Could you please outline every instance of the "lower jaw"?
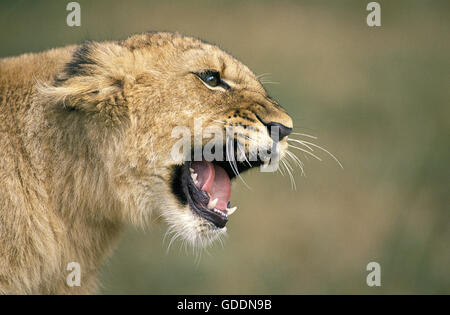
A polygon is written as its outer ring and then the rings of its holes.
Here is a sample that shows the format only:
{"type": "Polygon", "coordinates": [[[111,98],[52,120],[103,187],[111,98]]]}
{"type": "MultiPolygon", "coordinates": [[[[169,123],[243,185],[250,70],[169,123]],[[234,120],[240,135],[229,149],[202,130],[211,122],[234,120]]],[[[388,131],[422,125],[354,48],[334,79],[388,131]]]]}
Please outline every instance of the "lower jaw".
{"type": "Polygon", "coordinates": [[[198,216],[214,226],[215,227],[220,229],[225,227],[227,222],[228,222],[228,218],[217,213],[211,210],[205,209],[204,205],[208,203],[210,198],[207,193],[198,189],[193,182],[189,171],[189,164],[185,164],[184,167],[187,169],[184,169],[183,182],[184,191],[186,196],[189,207],[193,214],[198,216]]]}
{"type": "MultiPolygon", "coordinates": [[[[172,185],[172,189],[181,204],[189,205],[190,211],[196,216],[204,220],[216,229],[224,229],[228,221],[228,217],[213,212],[213,210],[205,209],[205,205],[207,205],[210,198],[208,194],[202,190],[200,190],[195,185],[191,177],[189,169],[190,169],[191,162],[187,162],[183,164],[176,166],[173,172],[172,185]]],[[[221,167],[226,171],[231,180],[235,177],[234,171],[228,161],[220,161],[218,162],[214,161],[213,164],[221,167]]],[[[251,168],[245,163],[236,162],[236,170],[241,173],[251,168]]],[[[252,166],[256,167],[262,164],[262,162],[258,161],[256,162],[252,162],[252,166]]]]}

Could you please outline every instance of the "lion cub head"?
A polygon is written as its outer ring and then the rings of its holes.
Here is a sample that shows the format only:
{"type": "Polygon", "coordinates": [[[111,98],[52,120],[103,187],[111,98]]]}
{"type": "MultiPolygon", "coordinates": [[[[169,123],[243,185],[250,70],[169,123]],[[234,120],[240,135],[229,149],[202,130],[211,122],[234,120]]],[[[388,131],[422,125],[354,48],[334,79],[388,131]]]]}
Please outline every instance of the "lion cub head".
{"type": "MultiPolygon", "coordinates": [[[[70,125],[76,120],[78,131],[74,129],[71,136],[86,144],[101,160],[103,177],[108,187],[104,196],[97,196],[103,206],[102,215],[118,220],[130,220],[135,223],[145,222],[152,212],[165,218],[175,236],[199,246],[204,246],[224,233],[229,217],[237,208],[229,202],[231,191],[230,182],[250,168],[268,169],[285,156],[287,149],[287,138],[293,127],[292,119],[268,94],[256,76],[243,64],[214,45],[189,37],[171,33],[148,33],[133,36],[121,42],[88,43],[76,49],[71,60],[56,77],[54,83],[40,88],[40,97],[49,104],[58,120],[70,125]],[[108,207],[108,202],[114,200],[115,207],[108,207]]],[[[92,175],[92,182],[100,174],[96,171],[92,175]]]]}

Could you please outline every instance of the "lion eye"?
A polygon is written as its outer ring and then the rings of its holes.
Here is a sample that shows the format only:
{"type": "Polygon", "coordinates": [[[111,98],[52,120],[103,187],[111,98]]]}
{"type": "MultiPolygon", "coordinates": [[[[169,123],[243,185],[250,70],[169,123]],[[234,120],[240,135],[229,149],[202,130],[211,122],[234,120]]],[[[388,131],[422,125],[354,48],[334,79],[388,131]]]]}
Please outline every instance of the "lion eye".
{"type": "Polygon", "coordinates": [[[201,75],[201,78],[204,82],[212,87],[214,87],[218,86],[221,80],[220,79],[220,74],[217,72],[208,72],[201,75]]]}
{"type": "Polygon", "coordinates": [[[212,70],[207,70],[205,71],[197,74],[200,79],[206,84],[210,87],[214,88],[215,87],[222,87],[226,89],[230,88],[229,87],[223,80],[222,82],[219,72],[212,70]]]}

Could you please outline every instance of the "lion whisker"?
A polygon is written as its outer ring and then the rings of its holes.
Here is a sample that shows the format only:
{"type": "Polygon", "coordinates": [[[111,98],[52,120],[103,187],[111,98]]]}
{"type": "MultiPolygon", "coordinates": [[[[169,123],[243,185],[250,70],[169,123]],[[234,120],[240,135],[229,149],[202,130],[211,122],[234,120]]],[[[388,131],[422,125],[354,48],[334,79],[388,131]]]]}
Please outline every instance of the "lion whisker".
{"type": "Polygon", "coordinates": [[[246,187],[251,190],[251,189],[242,177],[239,172],[236,161],[234,157],[233,139],[229,138],[227,138],[227,142],[226,151],[228,161],[235,175],[239,177],[246,187]]]}
{"type": "Polygon", "coordinates": [[[294,190],[296,190],[296,185],[294,177],[292,173],[293,169],[292,168],[286,159],[281,161],[283,163],[290,178],[291,182],[291,188],[294,190]]]}
{"type": "Polygon", "coordinates": [[[304,175],[305,175],[304,169],[304,165],[302,161],[293,153],[288,150],[286,150],[286,154],[298,165],[301,170],[301,174],[304,175]]]}
{"type": "Polygon", "coordinates": [[[322,161],[322,159],[316,155],[308,151],[293,145],[289,144],[288,146],[294,148],[310,155],[317,159],[317,160],[322,161]]]}
{"type": "Polygon", "coordinates": [[[256,76],[257,79],[259,80],[265,76],[269,76],[272,74],[270,73],[263,73],[261,74],[256,76]]]}
{"type": "Polygon", "coordinates": [[[292,132],[291,134],[294,135],[298,135],[308,137],[314,139],[319,139],[315,136],[303,133],[292,132]]]}
{"type": "Polygon", "coordinates": [[[324,148],[316,144],[306,141],[301,141],[308,145],[310,145],[319,149],[325,152],[336,161],[341,168],[344,169],[340,161],[330,152],[324,148]]]}
{"type": "Polygon", "coordinates": [[[304,146],[308,148],[309,150],[313,152],[314,150],[309,146],[302,141],[297,139],[288,138],[288,141],[299,143],[299,144],[304,146]]]}

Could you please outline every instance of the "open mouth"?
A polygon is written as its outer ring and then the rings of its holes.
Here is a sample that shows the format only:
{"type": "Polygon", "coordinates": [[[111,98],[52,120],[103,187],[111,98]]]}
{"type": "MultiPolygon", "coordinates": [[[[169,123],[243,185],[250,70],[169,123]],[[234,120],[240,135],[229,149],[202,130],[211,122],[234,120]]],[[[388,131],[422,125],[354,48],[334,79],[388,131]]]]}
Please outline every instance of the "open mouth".
{"type": "Polygon", "coordinates": [[[210,222],[217,228],[222,228],[226,225],[228,218],[238,207],[230,205],[231,187],[231,180],[239,174],[251,168],[261,165],[262,161],[257,161],[249,163],[233,162],[233,166],[227,161],[215,161],[209,162],[204,160],[202,161],[187,162],[176,168],[172,183],[172,188],[175,194],[183,204],[189,204],[191,210],[195,214],[210,222]]]}

